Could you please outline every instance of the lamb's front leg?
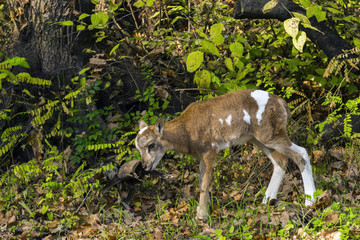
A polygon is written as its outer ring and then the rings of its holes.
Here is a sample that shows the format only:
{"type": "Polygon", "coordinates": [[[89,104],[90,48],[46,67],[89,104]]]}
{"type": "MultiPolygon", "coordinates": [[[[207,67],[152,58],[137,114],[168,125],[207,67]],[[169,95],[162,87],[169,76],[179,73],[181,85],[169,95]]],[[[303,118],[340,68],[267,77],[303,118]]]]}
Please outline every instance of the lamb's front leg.
{"type": "Polygon", "coordinates": [[[214,161],[216,157],[216,152],[214,151],[211,151],[204,153],[201,158],[200,167],[199,183],[200,187],[200,196],[199,205],[197,208],[197,218],[202,220],[206,220],[209,214],[209,207],[210,203],[209,194],[210,187],[212,175],[212,170],[214,161]]]}

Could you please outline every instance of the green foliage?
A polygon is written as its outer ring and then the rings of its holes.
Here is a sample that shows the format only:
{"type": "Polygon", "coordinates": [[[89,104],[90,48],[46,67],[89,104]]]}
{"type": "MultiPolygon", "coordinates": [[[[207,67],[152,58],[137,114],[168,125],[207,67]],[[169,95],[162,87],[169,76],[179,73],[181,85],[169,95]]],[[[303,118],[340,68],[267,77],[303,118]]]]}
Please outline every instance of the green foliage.
{"type": "MultiPolygon", "coordinates": [[[[12,162],[14,153],[26,150],[34,155],[34,159],[10,167],[0,175],[0,209],[10,213],[15,212],[34,220],[40,218],[61,223],[55,231],[62,236],[83,223],[86,213],[102,212],[105,221],[118,222],[126,231],[116,231],[115,238],[139,238],[133,229],[123,223],[123,217],[128,214],[122,207],[114,205],[114,217],[111,221],[106,214],[113,210],[107,203],[117,200],[115,196],[107,198],[99,196],[100,183],[94,176],[98,173],[112,169],[112,163],[94,170],[91,162],[102,162],[113,156],[120,160],[140,159],[139,153],[135,150],[134,143],[137,122],[142,119],[151,124],[161,115],[171,116],[165,113],[172,100],[170,96],[160,96],[158,86],[164,86],[170,93],[179,88],[192,88],[194,83],[202,93],[212,92],[216,94],[249,88],[261,88],[281,95],[289,101],[295,116],[306,116],[302,122],[313,135],[304,133],[309,143],[317,143],[318,132],[322,131],[325,124],[344,116],[344,133],[349,161],[359,159],[359,135],[351,132],[350,116],[359,113],[358,78],[351,73],[351,68],[359,68],[358,49],[354,49],[334,58],[326,68],[329,59],[312,44],[304,41],[305,37],[299,29],[300,25],[315,30],[309,23],[309,18],[314,17],[319,21],[328,20],[342,37],[359,48],[360,40],[353,33],[358,32],[359,18],[354,14],[360,7],[358,1],[325,1],[314,3],[308,0],[300,0],[301,5],[308,10],[306,16],[297,13],[285,24],[271,20],[233,20],[229,5],[221,1],[166,1],[141,0],[137,1],[107,1],[104,8],[88,13],[80,13],[75,21],[68,20],[58,23],[65,28],[74,28],[78,31],[90,31],[98,45],[85,51],[90,54],[100,53],[105,56],[104,66],[111,66],[111,72],[118,63],[126,60],[141,70],[146,82],[139,85],[134,98],[139,102],[128,112],[119,114],[114,105],[98,106],[97,101],[103,90],[114,82],[107,82],[107,73],[99,73],[90,68],[85,68],[71,79],[59,79],[60,91],[53,86],[55,81],[32,77],[27,72],[17,73],[20,69],[29,67],[25,59],[20,57],[8,59],[0,63],[0,103],[3,107],[0,111],[0,163],[4,166],[12,162]],[[314,109],[320,106],[330,111],[325,123],[323,115],[315,119],[314,109]],[[126,17],[132,18],[131,26],[125,21],[126,17]],[[316,132],[312,120],[317,124],[316,132]]],[[[207,236],[202,235],[203,229],[194,221],[196,201],[191,199],[192,208],[188,209],[177,224],[159,222],[159,227],[151,219],[151,227],[164,230],[164,237],[171,238],[185,229],[193,238],[250,239],[258,237],[258,231],[271,238],[289,238],[300,226],[315,235],[323,229],[335,228],[344,233],[343,237],[356,238],[354,231],[359,225],[356,208],[351,207],[342,200],[319,212],[311,220],[313,227],[301,222],[290,221],[284,225],[274,226],[268,224],[269,219],[264,215],[272,213],[272,209],[264,209],[255,204],[263,193],[262,187],[255,192],[254,206],[250,204],[249,182],[245,182],[245,191],[238,202],[226,196],[233,191],[238,191],[242,183],[237,178],[248,178],[248,172],[243,161],[234,162],[234,154],[228,149],[222,157],[223,162],[229,162],[229,167],[222,166],[215,171],[213,202],[214,211],[208,226],[213,231],[207,236]],[[335,212],[339,217],[337,221],[327,224],[325,219],[335,212]],[[234,179],[230,185],[223,184],[234,179]],[[261,222],[255,220],[261,216],[261,222]]],[[[184,171],[197,162],[192,158],[179,155],[174,156],[184,171]]],[[[271,11],[278,1],[273,0],[263,7],[263,11],[271,11]]],[[[159,209],[163,212],[174,205],[167,200],[159,209]]],[[[148,179],[146,187],[155,187],[148,179]]],[[[49,225],[46,221],[41,224],[44,229],[49,225]]],[[[114,238],[104,229],[104,235],[114,238]]],[[[176,194],[182,194],[183,185],[176,194]]],[[[16,232],[18,226],[14,226],[11,231],[16,232]]],[[[276,209],[277,214],[285,209],[276,209]]],[[[208,98],[212,94],[198,98],[208,98]]],[[[188,179],[187,184],[194,186],[188,179]]]]}

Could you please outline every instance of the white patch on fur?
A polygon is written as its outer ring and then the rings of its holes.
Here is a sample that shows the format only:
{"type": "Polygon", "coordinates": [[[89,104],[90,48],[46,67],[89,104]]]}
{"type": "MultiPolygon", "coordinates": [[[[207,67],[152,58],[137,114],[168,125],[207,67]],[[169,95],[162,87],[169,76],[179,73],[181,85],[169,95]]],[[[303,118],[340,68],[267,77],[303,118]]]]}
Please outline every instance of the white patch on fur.
{"type": "Polygon", "coordinates": [[[267,104],[269,97],[269,93],[261,90],[256,90],[252,92],[251,93],[251,97],[257,102],[258,106],[258,110],[256,114],[256,117],[258,121],[258,125],[260,125],[262,119],[262,115],[265,110],[265,108],[267,104]]]}
{"type": "Polygon", "coordinates": [[[225,120],[228,126],[231,126],[232,115],[230,114],[225,120]]]}
{"type": "Polygon", "coordinates": [[[214,147],[215,147],[215,143],[212,143],[211,146],[214,147]]]}
{"type": "Polygon", "coordinates": [[[244,115],[243,119],[246,123],[251,124],[251,118],[249,114],[246,110],[243,110],[244,115]]]}
{"type": "Polygon", "coordinates": [[[145,127],[141,129],[138,133],[138,134],[142,134],[148,127],[145,127]]]}
{"type": "Polygon", "coordinates": [[[218,141],[217,146],[219,150],[223,150],[229,148],[230,146],[230,142],[219,142],[218,141]]]}
{"type": "Polygon", "coordinates": [[[219,118],[219,120],[221,124],[222,125],[223,125],[223,121],[224,122],[222,118],[219,118]]]}

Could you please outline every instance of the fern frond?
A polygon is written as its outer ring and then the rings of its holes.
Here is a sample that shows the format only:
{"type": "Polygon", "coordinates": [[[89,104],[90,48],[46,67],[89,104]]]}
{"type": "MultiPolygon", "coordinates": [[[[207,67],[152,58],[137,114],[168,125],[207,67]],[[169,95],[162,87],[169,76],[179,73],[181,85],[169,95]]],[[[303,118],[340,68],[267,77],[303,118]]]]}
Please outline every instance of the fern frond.
{"type": "Polygon", "coordinates": [[[0,70],[6,70],[11,68],[12,66],[9,64],[5,62],[1,62],[0,65],[0,70]]]}
{"type": "Polygon", "coordinates": [[[345,50],[344,53],[338,55],[332,58],[327,67],[323,75],[323,77],[329,77],[335,70],[335,75],[338,75],[340,71],[344,68],[344,66],[348,65],[358,70],[360,69],[359,65],[360,61],[360,49],[356,48],[351,48],[353,49],[345,50]],[[356,56],[352,57],[349,57],[350,54],[356,56]]]}
{"type": "Polygon", "coordinates": [[[80,90],[76,90],[76,91],[68,93],[63,99],[65,100],[66,99],[76,98],[77,96],[80,92],[80,90]]]}
{"type": "Polygon", "coordinates": [[[24,138],[28,136],[28,134],[26,133],[19,133],[21,134],[14,135],[10,138],[8,139],[6,144],[1,147],[0,148],[0,157],[8,152],[18,143],[18,139],[24,138]]]}
{"type": "Polygon", "coordinates": [[[42,125],[53,116],[54,110],[58,110],[59,108],[58,106],[48,111],[48,112],[41,116],[42,115],[36,115],[32,121],[31,120],[31,124],[35,127],[41,126],[42,125]]]}
{"type": "Polygon", "coordinates": [[[46,134],[45,137],[47,138],[56,136],[61,135],[59,132],[61,125],[61,119],[60,114],[56,123],[50,133],[46,134]]]}
{"type": "Polygon", "coordinates": [[[30,110],[27,112],[33,116],[39,115],[40,114],[44,111],[47,110],[51,110],[60,102],[59,100],[55,100],[55,101],[50,102],[44,105],[39,107],[32,110],[30,110]]]}
{"type": "Polygon", "coordinates": [[[12,127],[5,129],[1,135],[1,139],[3,142],[8,141],[9,136],[12,135],[13,135],[13,133],[17,131],[22,129],[22,126],[16,126],[12,127]]]}
{"type": "Polygon", "coordinates": [[[29,83],[30,84],[44,86],[49,86],[53,83],[49,80],[38,78],[33,77],[29,74],[24,72],[21,73],[20,73],[15,77],[16,81],[29,83]]]}
{"type": "Polygon", "coordinates": [[[108,149],[115,148],[116,144],[114,143],[102,143],[100,144],[95,144],[87,145],[86,148],[88,150],[98,151],[99,150],[108,149]]]}
{"type": "Polygon", "coordinates": [[[291,114],[296,114],[294,113],[299,112],[305,110],[306,110],[307,106],[307,102],[309,101],[308,99],[304,101],[296,107],[291,111],[291,114]]]}

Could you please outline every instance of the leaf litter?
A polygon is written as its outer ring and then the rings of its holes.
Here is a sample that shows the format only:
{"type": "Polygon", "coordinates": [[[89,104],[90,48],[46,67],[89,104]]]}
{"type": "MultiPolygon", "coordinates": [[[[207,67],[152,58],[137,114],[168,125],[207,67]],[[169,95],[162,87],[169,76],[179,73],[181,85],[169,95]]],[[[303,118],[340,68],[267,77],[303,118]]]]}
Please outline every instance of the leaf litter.
{"type": "MultiPolygon", "coordinates": [[[[316,204],[309,209],[302,206],[303,199],[301,196],[303,189],[300,171],[295,168],[287,172],[279,192],[278,200],[272,205],[260,204],[272,172],[272,167],[268,160],[256,151],[244,149],[238,159],[234,159],[238,152],[231,153],[233,157],[217,161],[213,176],[214,180],[211,194],[212,208],[210,222],[196,221],[196,203],[199,194],[198,179],[198,164],[174,157],[163,161],[161,170],[169,175],[165,178],[157,176],[146,176],[139,185],[128,208],[124,206],[115,187],[102,194],[101,185],[93,190],[83,206],[79,199],[59,197],[56,205],[50,207],[48,211],[53,214],[53,219],[49,220],[46,214],[42,214],[37,205],[38,201],[24,203],[29,209],[20,208],[20,213],[13,207],[8,211],[0,210],[0,238],[5,239],[172,239],[291,239],[359,239],[359,218],[354,216],[354,223],[350,222],[352,214],[356,216],[360,211],[359,203],[360,195],[358,169],[356,165],[339,160],[337,155],[329,165],[322,152],[314,165],[315,172],[314,176],[317,187],[323,189],[316,204]],[[347,222],[349,227],[344,229],[347,222]],[[78,212],[74,213],[80,205],[78,212]]],[[[35,187],[39,200],[45,193],[39,188],[35,187]]],[[[20,206],[22,192],[19,187],[19,199],[13,204],[20,206]]],[[[5,206],[6,202],[1,201],[0,206],[5,206]]],[[[295,167],[290,164],[289,168],[295,167]]]]}

